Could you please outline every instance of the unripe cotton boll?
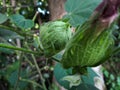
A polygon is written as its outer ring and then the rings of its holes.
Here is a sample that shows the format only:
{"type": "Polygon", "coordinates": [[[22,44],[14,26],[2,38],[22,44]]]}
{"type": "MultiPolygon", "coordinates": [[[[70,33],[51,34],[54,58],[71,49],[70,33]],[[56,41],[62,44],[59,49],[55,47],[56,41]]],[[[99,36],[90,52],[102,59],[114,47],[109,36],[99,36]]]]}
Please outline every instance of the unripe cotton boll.
{"type": "Polygon", "coordinates": [[[54,22],[50,22],[43,24],[40,28],[40,37],[43,47],[45,56],[49,57],[54,55],[61,51],[62,50],[63,50],[66,44],[69,40],[71,38],[72,32],[70,28],[70,25],[62,21],[52,21],[54,22]]]}
{"type": "Polygon", "coordinates": [[[93,16],[91,18],[78,28],[77,28],[75,33],[73,37],[71,39],[67,44],[61,62],[64,68],[73,68],[73,73],[78,73],[78,72],[83,74],[86,73],[86,69],[87,67],[91,67],[96,66],[101,64],[107,60],[108,60],[108,58],[114,54],[114,42],[113,38],[112,31],[116,29],[112,26],[114,26],[114,23],[118,16],[118,11],[120,4],[120,3],[116,3],[119,1],[117,0],[103,0],[103,1],[95,10],[95,12],[93,12],[93,16]]]}

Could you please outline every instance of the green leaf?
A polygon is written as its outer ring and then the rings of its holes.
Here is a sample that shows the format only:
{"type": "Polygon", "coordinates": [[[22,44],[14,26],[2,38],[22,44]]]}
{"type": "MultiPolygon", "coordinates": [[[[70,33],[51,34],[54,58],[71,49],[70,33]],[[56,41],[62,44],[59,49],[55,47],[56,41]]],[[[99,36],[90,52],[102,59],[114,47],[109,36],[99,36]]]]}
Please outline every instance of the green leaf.
{"type": "Polygon", "coordinates": [[[120,87],[120,76],[118,77],[117,78],[117,83],[120,87]]]}
{"type": "Polygon", "coordinates": [[[17,68],[18,70],[19,64],[19,62],[17,61],[11,64],[8,64],[6,68],[5,69],[4,71],[3,69],[3,74],[6,79],[8,79],[11,73],[15,71],[17,68]]]}
{"type": "Polygon", "coordinates": [[[108,79],[109,75],[109,73],[106,69],[103,73],[104,73],[105,77],[107,77],[108,79]]]}
{"type": "Polygon", "coordinates": [[[12,22],[16,24],[19,28],[24,29],[28,29],[33,27],[34,26],[34,22],[33,21],[29,19],[25,19],[22,15],[16,14],[15,14],[10,17],[10,18],[12,22]]]}
{"type": "Polygon", "coordinates": [[[87,84],[80,84],[80,85],[76,87],[72,87],[71,89],[68,90],[100,90],[95,87],[95,86],[87,84]]]}
{"type": "Polygon", "coordinates": [[[60,52],[53,56],[53,58],[54,58],[60,61],[61,60],[63,55],[63,51],[60,52]]]}
{"type": "Polygon", "coordinates": [[[6,40],[19,38],[21,39],[24,38],[18,35],[18,34],[9,30],[4,29],[0,28],[0,38],[2,38],[6,39],[6,40]]]}
{"type": "MultiPolygon", "coordinates": [[[[10,84],[10,85],[14,87],[14,86],[16,83],[18,76],[18,71],[20,62],[18,61],[15,62],[11,64],[8,64],[6,68],[4,70],[0,71],[0,74],[1,72],[3,76],[4,74],[4,76],[8,81],[10,84]]],[[[20,81],[18,85],[20,88],[25,88],[28,83],[26,82],[20,81]]],[[[27,78],[27,74],[26,70],[22,70],[20,76],[22,78],[27,78]]]]}
{"type": "MultiPolygon", "coordinates": [[[[61,66],[60,62],[59,64],[58,62],[54,68],[54,74],[57,81],[60,85],[67,89],[70,89],[69,85],[70,87],[70,82],[69,82],[65,80],[62,79],[69,76],[72,74],[72,69],[71,68],[69,69],[65,69],[61,66]]],[[[90,68],[88,68],[88,75],[87,76],[83,75],[81,75],[82,84],[85,84],[94,85],[94,77],[99,76],[90,68]]],[[[72,90],[72,89],[71,88],[71,90],[72,90]]],[[[79,89],[78,88],[78,90],[79,90],[79,89]]],[[[83,88],[83,90],[84,90],[84,89],[83,88]]],[[[94,90],[94,89],[93,88],[93,90],[94,90]]]]}
{"type": "Polygon", "coordinates": [[[8,18],[5,14],[0,13],[0,24],[4,23],[8,18]]]}
{"type": "Polygon", "coordinates": [[[94,85],[94,77],[98,77],[98,75],[90,68],[88,68],[88,75],[87,76],[83,75],[81,77],[82,81],[86,84],[94,85]]]}
{"type": "Polygon", "coordinates": [[[81,82],[81,78],[79,74],[74,74],[76,75],[70,75],[63,77],[62,81],[63,80],[67,80],[66,81],[70,82],[70,88],[73,86],[78,86],[81,82]]]}
{"type": "MultiPolygon", "coordinates": [[[[17,83],[16,82],[18,77],[18,70],[17,70],[13,72],[12,72],[9,77],[8,80],[12,87],[13,86],[17,83]]],[[[23,88],[27,87],[28,83],[29,82],[25,82],[21,81],[18,83],[18,87],[23,89],[23,88]]],[[[21,78],[26,77],[26,72],[22,70],[20,77],[23,77],[21,78]]]]}
{"type": "Polygon", "coordinates": [[[113,82],[115,79],[115,78],[113,74],[110,74],[110,78],[113,82]]]}
{"type": "Polygon", "coordinates": [[[71,88],[69,86],[69,82],[61,79],[65,78],[63,77],[70,75],[72,71],[71,69],[66,69],[68,70],[63,69],[60,63],[57,63],[55,67],[54,68],[54,74],[57,81],[60,85],[67,89],[71,88]]]}
{"type": "Polygon", "coordinates": [[[65,10],[69,13],[63,18],[68,18],[70,23],[72,24],[70,25],[77,26],[83,24],[90,16],[91,15],[93,11],[98,5],[102,0],[91,0],[93,1],[89,0],[67,0],[67,2],[65,4],[65,10]]]}

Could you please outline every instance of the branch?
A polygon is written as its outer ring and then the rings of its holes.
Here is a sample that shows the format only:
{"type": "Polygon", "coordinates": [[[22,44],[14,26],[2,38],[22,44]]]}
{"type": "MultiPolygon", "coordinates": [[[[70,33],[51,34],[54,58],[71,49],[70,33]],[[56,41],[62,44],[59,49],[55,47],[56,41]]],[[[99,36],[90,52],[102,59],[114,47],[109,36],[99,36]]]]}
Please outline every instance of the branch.
{"type": "Polygon", "coordinates": [[[32,34],[28,34],[20,31],[21,30],[17,30],[13,28],[1,25],[0,24],[0,28],[8,30],[15,32],[20,35],[23,36],[34,36],[32,34]]]}
{"type": "Polygon", "coordinates": [[[41,70],[38,65],[34,55],[32,53],[31,55],[32,57],[35,65],[40,77],[42,85],[44,90],[47,90],[45,83],[45,81],[42,75],[41,70]]]}
{"type": "Polygon", "coordinates": [[[40,54],[37,52],[33,51],[22,48],[14,47],[16,46],[9,45],[2,43],[0,43],[0,47],[5,48],[16,50],[21,51],[28,53],[36,54],[40,54]]]}
{"type": "Polygon", "coordinates": [[[20,78],[20,80],[26,82],[31,83],[41,88],[43,87],[39,84],[31,80],[20,78]]]}
{"type": "Polygon", "coordinates": [[[35,7],[37,6],[31,5],[21,5],[13,6],[9,5],[5,5],[1,7],[6,8],[16,8],[17,7],[22,8],[35,7]]]}
{"type": "MultiPolygon", "coordinates": [[[[20,80],[19,79],[21,74],[21,70],[22,58],[20,58],[20,62],[19,65],[17,78],[14,88],[14,90],[17,90],[18,84],[19,86],[19,82],[20,80]]],[[[20,54],[20,56],[21,56],[21,55],[20,54]]]]}

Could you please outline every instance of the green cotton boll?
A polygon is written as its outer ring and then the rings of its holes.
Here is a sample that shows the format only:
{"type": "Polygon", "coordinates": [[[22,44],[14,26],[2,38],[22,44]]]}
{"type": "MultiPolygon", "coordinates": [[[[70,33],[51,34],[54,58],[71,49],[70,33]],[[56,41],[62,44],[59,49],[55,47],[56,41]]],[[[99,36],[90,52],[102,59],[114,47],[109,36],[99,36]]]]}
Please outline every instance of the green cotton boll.
{"type": "Polygon", "coordinates": [[[77,68],[75,67],[83,68],[96,66],[102,63],[110,57],[110,55],[111,55],[114,44],[114,42],[112,34],[113,28],[97,28],[99,27],[96,23],[93,27],[92,24],[90,22],[86,22],[86,23],[82,25],[82,26],[78,28],[76,32],[69,42],[67,43],[64,54],[63,55],[61,62],[64,68],[68,68],[72,67],[77,68]],[[105,30],[102,30],[103,29],[105,30]]]}
{"type": "Polygon", "coordinates": [[[56,54],[65,48],[65,46],[68,41],[71,37],[72,36],[72,32],[70,28],[69,24],[66,23],[62,21],[52,21],[54,22],[50,22],[43,24],[40,28],[40,36],[44,51],[44,54],[48,57],[52,56],[56,54]]]}

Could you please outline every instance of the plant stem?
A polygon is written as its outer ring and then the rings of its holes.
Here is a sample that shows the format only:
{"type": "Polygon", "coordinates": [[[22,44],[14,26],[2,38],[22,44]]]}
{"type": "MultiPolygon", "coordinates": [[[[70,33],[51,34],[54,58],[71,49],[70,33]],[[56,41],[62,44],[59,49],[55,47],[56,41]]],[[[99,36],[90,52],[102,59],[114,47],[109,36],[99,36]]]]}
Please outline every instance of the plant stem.
{"type": "Polygon", "coordinates": [[[19,30],[17,30],[14,28],[9,27],[1,25],[0,24],[0,28],[8,30],[15,32],[20,35],[23,36],[34,36],[32,34],[28,34],[23,32],[19,30]]]}
{"type": "MultiPolygon", "coordinates": [[[[19,80],[21,72],[21,70],[22,58],[20,58],[19,62],[19,66],[17,78],[15,86],[14,85],[14,90],[17,90],[17,88],[19,84],[19,80]]],[[[21,56],[21,55],[20,54],[20,56],[21,56]]]]}
{"type": "Polygon", "coordinates": [[[33,84],[41,88],[43,87],[39,84],[31,80],[27,80],[27,79],[20,78],[21,81],[28,82],[33,84]]]}
{"type": "Polygon", "coordinates": [[[16,50],[21,51],[28,53],[36,54],[40,54],[37,52],[36,52],[22,48],[14,47],[16,46],[9,45],[2,43],[0,43],[0,47],[5,48],[16,50]]]}
{"type": "MultiPolygon", "coordinates": [[[[35,57],[33,54],[31,54],[33,61],[37,70],[41,80],[42,85],[44,90],[47,90],[45,83],[45,81],[42,75],[41,70],[38,65],[35,57]]],[[[25,42],[26,47],[29,49],[31,48],[29,47],[27,42],[25,42]]]]}
{"type": "Polygon", "coordinates": [[[35,21],[36,18],[39,13],[37,10],[32,20],[33,21],[35,21]]]}
{"type": "Polygon", "coordinates": [[[23,55],[23,56],[25,59],[29,64],[29,65],[33,67],[33,65],[31,61],[29,60],[27,56],[23,55]]]}
{"type": "Polygon", "coordinates": [[[34,55],[32,53],[31,55],[32,57],[35,65],[40,77],[42,85],[44,90],[48,90],[47,89],[45,85],[45,81],[43,77],[40,69],[37,63],[34,55]]]}

